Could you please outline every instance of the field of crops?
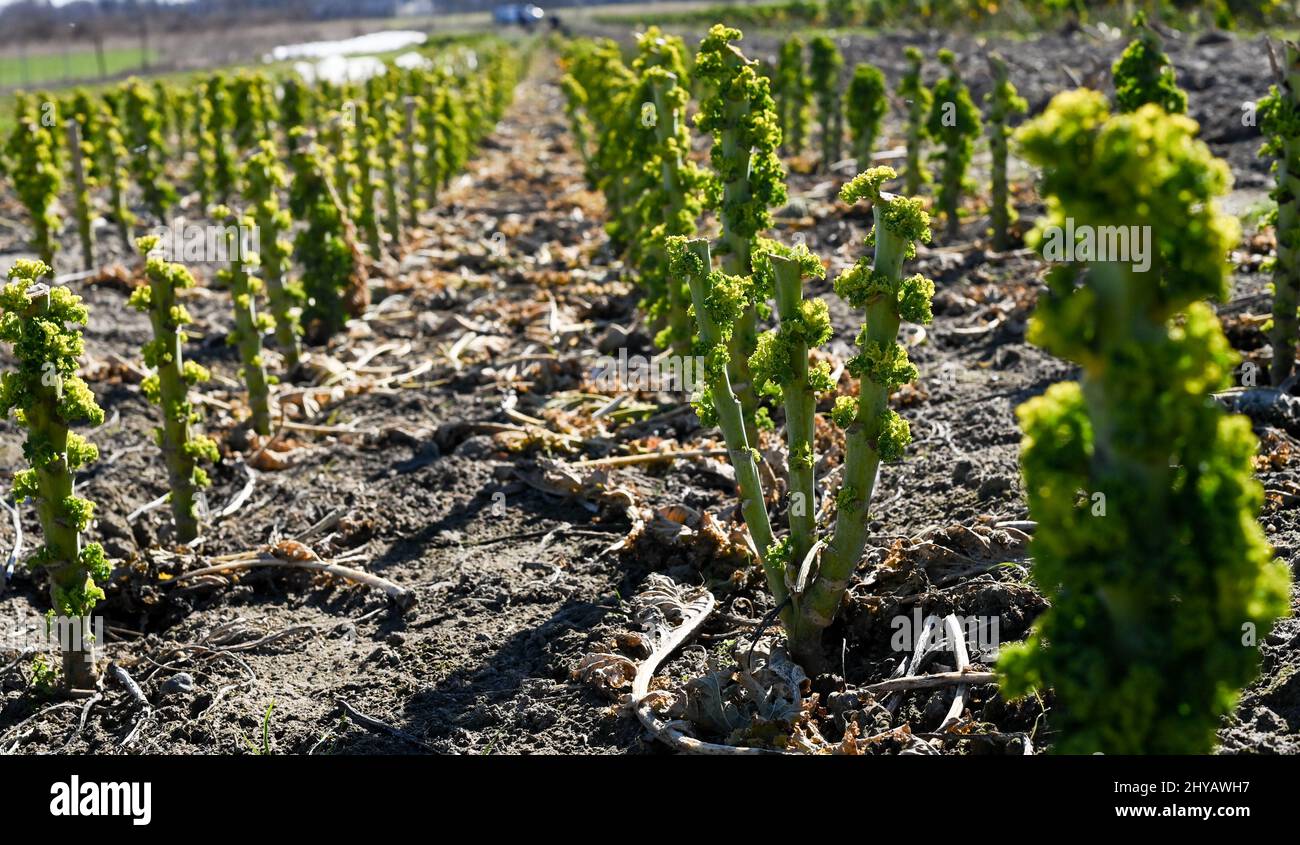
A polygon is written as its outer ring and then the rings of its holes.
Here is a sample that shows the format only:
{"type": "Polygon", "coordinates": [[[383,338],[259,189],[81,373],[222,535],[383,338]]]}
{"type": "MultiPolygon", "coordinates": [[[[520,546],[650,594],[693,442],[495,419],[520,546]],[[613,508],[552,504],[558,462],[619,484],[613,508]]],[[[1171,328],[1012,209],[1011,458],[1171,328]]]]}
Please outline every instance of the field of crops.
{"type": "Polygon", "coordinates": [[[103,51],[102,58],[92,49],[79,47],[57,52],[48,52],[31,55],[20,53],[16,55],[0,55],[0,87],[41,85],[113,75],[147,66],[156,54],[136,48],[121,48],[103,51]]]}
{"type": "Polygon", "coordinates": [[[1300,46],[1269,26],[1280,3],[1240,16],[1230,2],[1100,22],[1056,4],[1005,20],[993,4],[964,4],[967,27],[928,9],[924,32],[879,31],[891,4],[800,4],[734,21],[696,9],[653,27],[610,15],[577,18],[567,32],[441,36],[351,79],[309,78],[281,65],[17,95],[0,159],[0,477],[5,483],[0,544],[0,754],[291,754],[470,753],[797,755],[1300,754],[1300,386],[1300,46]]]}

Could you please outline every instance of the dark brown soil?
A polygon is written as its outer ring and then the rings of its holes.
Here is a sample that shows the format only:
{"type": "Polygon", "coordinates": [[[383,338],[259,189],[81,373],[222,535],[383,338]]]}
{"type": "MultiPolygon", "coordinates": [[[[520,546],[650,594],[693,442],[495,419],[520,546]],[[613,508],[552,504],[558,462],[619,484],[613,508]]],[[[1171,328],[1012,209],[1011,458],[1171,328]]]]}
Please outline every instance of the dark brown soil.
{"type": "MultiPolygon", "coordinates": [[[[128,283],[71,283],[88,301],[87,374],[110,420],[92,435],[104,457],[81,477],[80,491],[100,505],[94,533],[120,566],[102,609],[111,628],[104,651],[138,680],[152,706],[146,712],[112,679],[92,708],[59,707],[29,690],[30,657],[0,642],[0,750],[24,753],[255,753],[267,747],[277,753],[622,753],[660,750],[607,695],[570,678],[585,653],[613,650],[616,635],[633,628],[630,600],[652,570],[714,589],[722,610],[660,672],[677,681],[705,673],[771,608],[756,572],[707,533],[646,532],[628,550],[610,550],[629,533],[628,500],[639,514],[729,520],[734,504],[726,464],[707,459],[620,468],[565,484],[545,461],[719,445],[672,394],[641,394],[628,399],[652,407],[647,422],[591,414],[605,402],[584,379],[599,350],[649,354],[651,342],[635,311],[636,294],[605,246],[599,197],[584,187],[547,60],[542,57],[510,113],[422,228],[411,234],[403,262],[375,270],[373,310],[323,355],[345,364],[382,349],[307,421],[328,431],[285,430],[260,462],[253,494],[236,513],[210,528],[196,554],[172,554],[165,507],[127,523],[127,514],[165,492],[165,475],[148,435],[156,412],[141,396],[135,367],[148,323],[125,306],[128,283]],[[403,615],[377,592],[308,573],[263,569],[228,578],[172,583],[182,571],[286,539],[299,539],[325,558],[340,558],[415,591],[419,604],[403,615]],[[364,726],[348,709],[379,719],[393,730],[364,726]],[[192,690],[175,690],[180,672],[192,676],[192,690]]],[[[997,523],[1028,518],[1020,488],[1015,407],[1073,370],[1023,340],[1043,266],[1025,251],[997,255],[983,248],[983,208],[973,201],[961,240],[921,250],[916,269],[936,279],[935,322],[909,349],[922,377],[897,400],[915,435],[905,461],[884,468],[872,517],[873,542],[830,640],[843,643],[843,660],[813,687],[835,701],[824,728],[833,741],[855,703],[846,692],[888,676],[901,656],[890,649],[890,618],[913,611],[998,616],[1003,642],[1022,637],[1045,604],[1032,586],[1023,536],[997,523]]],[[[1205,135],[1231,163],[1242,191],[1232,197],[1238,213],[1256,204],[1267,175],[1253,134],[1231,128],[1244,101],[1264,93],[1268,60],[1255,41],[1234,40],[1170,47],[1205,135]]],[[[1300,753],[1300,623],[1289,619],[1263,645],[1263,673],[1221,735],[1224,751],[1300,753]]],[[[194,356],[212,369],[206,426],[223,439],[226,454],[206,499],[215,513],[241,492],[253,450],[241,445],[235,359],[223,340],[230,323],[222,292],[200,289],[188,304],[196,316],[194,356]]],[[[804,232],[810,247],[830,259],[831,278],[861,254],[865,216],[830,201],[843,177],[795,174],[776,236],[804,232]]],[[[1123,46],[1076,33],[1005,45],[1015,80],[1036,110],[1069,82],[1065,67],[1085,73],[1123,46]]],[[[1007,705],[990,685],[971,692],[971,732],[934,741],[945,752],[1018,754],[1027,732],[1038,748],[1051,743],[1039,702],[1007,705]]],[[[1266,311],[1265,277],[1243,270],[1223,316],[1236,345],[1261,361],[1269,351],[1251,315],[1266,311]]],[[[20,572],[0,602],[5,619],[33,627],[48,608],[42,578],[20,572]]],[[[1260,429],[1272,459],[1260,475],[1269,490],[1298,483],[1295,432],[1260,429]]],[[[1262,520],[1279,554],[1294,567],[1298,540],[1295,498],[1272,497],[1262,520]]],[[[939,725],[952,692],[908,694],[893,720],[923,734],[939,725]]],[[[849,59],[871,58],[896,82],[906,40],[854,37],[845,42],[849,59]]],[[[940,45],[956,48],[979,95],[985,46],[967,38],[913,38],[930,55],[940,45]]],[[[9,198],[0,211],[0,248],[17,258],[23,211],[9,198]]],[[[824,283],[837,332],[834,353],[844,356],[854,335],[853,316],[824,283]]],[[[22,461],[17,429],[0,422],[0,482],[22,461]]],[[[1018,197],[1026,223],[1037,213],[1032,188],[1018,197]]],[[[40,539],[33,514],[23,513],[29,546],[40,539]]],[[[749,38],[757,54],[773,52],[773,38],[749,38]]],[[[69,232],[61,271],[77,269],[69,232]]],[[[9,548],[14,534],[3,524],[0,548],[9,548]]],[[[899,141],[892,118],[883,146],[899,141]]]]}

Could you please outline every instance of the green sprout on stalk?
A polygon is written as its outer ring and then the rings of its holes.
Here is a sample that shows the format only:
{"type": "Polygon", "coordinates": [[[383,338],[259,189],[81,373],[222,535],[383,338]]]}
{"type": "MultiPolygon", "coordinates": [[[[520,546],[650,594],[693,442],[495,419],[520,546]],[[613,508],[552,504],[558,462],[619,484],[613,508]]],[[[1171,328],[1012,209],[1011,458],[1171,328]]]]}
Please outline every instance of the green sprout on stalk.
{"type": "Polygon", "coordinates": [[[17,122],[21,122],[24,118],[30,119],[36,127],[36,131],[44,135],[53,162],[60,172],[64,171],[66,163],[65,134],[62,130],[62,120],[60,116],[64,105],[50,92],[39,92],[32,97],[20,92],[15,95],[15,107],[14,114],[17,122]]]}
{"type": "Polygon", "coordinates": [[[1009,227],[1017,218],[1009,199],[1007,171],[1008,141],[1012,133],[1009,122],[1014,115],[1026,113],[1028,106],[1027,101],[1019,95],[1015,87],[1009,80],[1005,60],[997,54],[990,54],[988,59],[993,79],[993,88],[984,98],[992,162],[991,169],[991,203],[992,243],[995,250],[1006,251],[1010,246],[1009,227]]]}
{"type": "MultiPolygon", "coordinates": [[[[28,562],[47,570],[53,611],[70,620],[82,620],[81,631],[90,631],[88,614],[104,595],[101,585],[110,576],[110,566],[99,543],[82,546],[82,535],[93,519],[94,503],[75,495],[75,471],[98,459],[98,450],[82,436],[68,429],[79,422],[98,427],[105,418],[91,391],[77,373],[83,346],[81,332],[69,324],[86,324],[88,315],[79,298],[63,287],[48,287],[38,281],[52,272],[43,262],[18,259],[8,273],[9,282],[0,293],[0,340],[10,344],[18,370],[0,375],[0,417],[13,412],[19,425],[27,430],[23,451],[30,468],[14,473],[12,492],[15,502],[31,500],[35,505],[45,541],[28,562]]],[[[73,689],[95,689],[96,676],[93,655],[84,638],[72,637],[62,648],[65,683],[73,689]]]]}
{"type": "Polygon", "coordinates": [[[956,58],[951,51],[941,50],[937,57],[949,72],[935,84],[927,129],[928,134],[942,145],[942,151],[935,156],[942,164],[942,172],[937,201],[937,205],[946,218],[946,234],[949,239],[955,239],[959,232],[959,210],[962,191],[967,185],[966,173],[974,151],[974,140],[982,131],[981,119],[967,87],[958,74],[956,58]]]}
{"type": "Polygon", "coordinates": [[[155,430],[155,440],[162,451],[168,468],[171,507],[177,542],[189,543],[198,537],[197,492],[211,483],[200,462],[214,463],[220,459],[215,441],[190,429],[199,418],[188,398],[189,388],[210,378],[206,368],[184,359],[183,351],[188,335],[184,327],[193,321],[186,308],[177,301],[177,291],[193,287],[196,281],[183,265],[166,261],[153,253],[160,241],[154,235],[137,240],[139,254],[146,256],[145,273],[148,283],[135,289],[129,300],[130,306],[149,315],[155,338],[144,346],[143,357],[146,365],[155,371],[142,382],[142,391],[147,399],[162,408],[163,424],[155,430]]]}

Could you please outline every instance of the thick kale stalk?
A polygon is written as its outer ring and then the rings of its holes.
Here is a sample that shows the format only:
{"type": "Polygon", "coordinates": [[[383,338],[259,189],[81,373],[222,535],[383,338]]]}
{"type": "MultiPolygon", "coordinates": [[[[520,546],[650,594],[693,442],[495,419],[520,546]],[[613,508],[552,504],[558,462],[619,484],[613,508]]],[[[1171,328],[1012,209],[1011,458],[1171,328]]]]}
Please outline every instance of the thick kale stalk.
{"type": "Polygon", "coordinates": [[[722,255],[723,271],[744,281],[745,306],[730,336],[730,383],[742,405],[749,443],[756,444],[759,420],[758,402],[748,363],[757,343],[759,308],[765,309],[769,293],[754,278],[752,257],[759,234],[772,226],[771,208],[784,204],[787,197],[782,166],[775,153],[780,143],[780,131],[767,80],[756,73],[756,63],[746,58],[732,42],[741,39],[741,32],[718,25],[712,28],[697,53],[695,75],[710,91],[701,102],[696,126],[714,135],[711,162],[722,190],[710,185],[707,205],[718,210],[722,225],[722,239],[717,252],[722,255]]]}
{"type": "Polygon", "coordinates": [[[1007,171],[1008,141],[1012,132],[1009,122],[1014,115],[1026,113],[1028,106],[1026,100],[1020,96],[1008,77],[1006,63],[998,54],[990,54],[988,59],[993,81],[993,88],[984,98],[986,109],[985,114],[992,161],[991,170],[991,202],[992,246],[1000,252],[1010,248],[1009,225],[1016,220],[1016,213],[1009,200],[1007,171]]]}
{"type": "Polygon", "coordinates": [[[298,367],[301,353],[298,309],[302,299],[301,287],[289,281],[293,244],[285,237],[292,230],[292,218],[288,211],[280,207],[279,191],[288,185],[288,175],[280,164],[274,142],[263,139],[256,150],[246,161],[244,175],[252,216],[259,233],[261,274],[266,285],[270,314],[274,321],[276,341],[285,358],[285,366],[291,370],[298,367]]]}
{"type": "Polygon", "coordinates": [[[588,94],[585,88],[572,73],[565,73],[560,80],[561,89],[565,96],[565,111],[569,119],[575,146],[583,163],[584,178],[591,187],[595,187],[595,177],[592,164],[591,141],[594,130],[586,111],[589,107],[588,94]]]}
{"type": "Polygon", "coordinates": [[[45,543],[28,561],[47,570],[54,613],[79,626],[83,636],[66,638],[62,658],[65,683],[72,689],[94,689],[96,680],[93,649],[84,635],[91,630],[88,615],[104,594],[99,584],[107,580],[111,569],[98,542],[82,546],[81,535],[92,521],[93,503],[74,494],[75,471],[97,459],[97,448],[68,428],[77,423],[102,424],[103,413],[85,382],[77,374],[83,343],[80,331],[68,324],[85,324],[88,315],[79,298],[63,287],[47,287],[37,281],[51,273],[49,267],[39,262],[19,259],[9,271],[9,283],[0,294],[0,340],[11,344],[18,369],[0,376],[0,416],[13,412],[27,433],[23,451],[31,468],[14,472],[13,500],[34,502],[45,543]]]}
{"type": "MultiPolygon", "coordinates": [[[[325,147],[333,151],[332,183],[339,197],[344,199],[349,208],[349,213],[355,205],[354,192],[359,173],[353,141],[355,131],[356,107],[354,102],[345,102],[339,109],[331,110],[325,118],[321,134],[321,139],[325,147]]],[[[344,91],[340,96],[347,96],[348,92],[344,91]]]]}
{"type": "Polygon", "coordinates": [[[402,214],[399,194],[402,142],[398,134],[401,119],[392,90],[380,90],[376,88],[369,103],[374,119],[371,125],[380,131],[376,151],[382,171],[381,185],[383,193],[385,227],[390,240],[390,249],[395,253],[401,249],[402,227],[402,214]]]}
{"type": "Polygon", "coordinates": [[[471,144],[475,143],[485,135],[492,123],[487,105],[487,96],[489,84],[482,76],[476,73],[465,73],[460,78],[464,97],[468,134],[471,144]]]}
{"type": "Polygon", "coordinates": [[[164,146],[161,118],[152,89],[138,80],[131,80],[126,85],[124,93],[125,122],[128,146],[131,152],[130,165],[131,172],[153,214],[160,220],[165,220],[169,209],[175,204],[178,198],[175,188],[165,177],[163,164],[164,146]]]}
{"type": "Polygon", "coordinates": [[[57,163],[49,134],[41,129],[37,113],[20,111],[16,123],[5,150],[10,160],[10,174],[19,197],[29,213],[33,232],[31,244],[46,268],[52,268],[57,247],[56,237],[61,222],[55,210],[55,205],[62,183],[62,175],[57,163]]]}
{"type": "Polygon", "coordinates": [[[348,315],[358,316],[368,304],[368,292],[353,229],[329,180],[325,152],[317,143],[305,140],[305,130],[297,129],[293,134],[291,165],[293,172],[290,195],[290,209],[296,220],[306,225],[295,237],[294,250],[302,269],[303,305],[302,321],[305,339],[312,344],[322,344],[343,328],[348,315]]]}
{"type": "Polygon", "coordinates": [[[927,128],[928,134],[942,145],[942,151],[935,156],[943,163],[937,205],[946,218],[946,234],[949,239],[955,239],[959,233],[959,211],[962,192],[966,185],[966,173],[973,154],[974,140],[983,130],[978,110],[972,100],[968,89],[959,76],[955,56],[950,50],[940,50],[938,58],[949,72],[935,86],[927,128]]]}
{"type": "Polygon", "coordinates": [[[922,157],[922,148],[927,132],[927,116],[930,112],[933,96],[922,80],[923,55],[916,47],[908,47],[905,51],[908,67],[897,90],[898,96],[907,106],[906,127],[906,163],[904,177],[904,193],[909,196],[917,194],[923,186],[931,181],[931,177],[924,165],[922,157]]]}
{"type": "Polygon", "coordinates": [[[783,42],[780,49],[773,85],[773,92],[778,105],[784,150],[796,156],[803,153],[808,133],[811,96],[811,83],[805,70],[804,59],[804,40],[795,34],[783,42]]]}
{"type": "Polygon", "coordinates": [[[312,121],[312,113],[311,92],[301,78],[294,73],[283,80],[279,108],[279,124],[289,141],[291,153],[295,151],[297,143],[305,136],[294,133],[294,129],[306,129],[312,121]]]}
{"type": "Polygon", "coordinates": [[[269,81],[262,72],[241,71],[234,76],[229,86],[229,98],[232,102],[233,140],[238,151],[245,152],[256,146],[261,139],[268,137],[269,106],[269,81]]]}
{"type": "Polygon", "coordinates": [[[160,127],[164,144],[160,151],[165,159],[174,152],[179,156],[179,152],[172,149],[168,142],[171,131],[173,127],[176,114],[175,104],[179,98],[176,91],[162,80],[157,78],[152,84],[154,96],[161,123],[160,127]]]}
{"type": "Polygon", "coordinates": [[[644,291],[640,304],[649,316],[659,346],[684,352],[692,336],[683,281],[670,275],[663,242],[666,236],[691,234],[703,205],[702,190],[708,179],[690,159],[690,138],[684,114],[690,97],[685,45],[679,37],[666,35],[652,26],[637,38],[637,53],[630,68],[622,62],[617,46],[607,41],[575,41],[569,47],[564,58],[567,110],[587,161],[587,175],[605,195],[609,219],[605,227],[614,246],[624,254],[627,265],[635,268],[644,291]],[[593,135],[598,143],[588,150],[593,135]]]}
{"type": "Polygon", "coordinates": [[[67,114],[77,122],[83,150],[83,163],[87,180],[93,188],[102,182],[102,135],[103,129],[100,118],[101,102],[84,89],[77,89],[73,94],[67,108],[67,114]]]}
{"type": "Polygon", "coordinates": [[[421,195],[422,176],[420,166],[420,155],[431,158],[425,148],[426,137],[423,125],[417,118],[423,107],[423,97],[415,96],[408,96],[403,99],[405,121],[403,129],[402,143],[404,166],[406,205],[406,222],[409,227],[416,227],[419,222],[419,213],[427,207],[421,195]]]}
{"type": "Polygon", "coordinates": [[[257,299],[262,289],[261,281],[252,273],[258,266],[259,256],[249,253],[243,234],[255,225],[253,218],[242,216],[223,206],[217,206],[212,212],[214,219],[226,225],[226,244],[229,266],[217,274],[231,292],[234,309],[235,326],[227,341],[238,349],[241,362],[241,370],[248,396],[251,427],[259,435],[268,436],[270,432],[270,416],[268,378],[263,357],[262,334],[274,327],[270,317],[259,312],[257,299]]]}
{"type": "Polygon", "coordinates": [[[190,184],[199,195],[203,208],[217,201],[216,172],[216,140],[212,133],[213,107],[210,98],[206,96],[198,96],[195,103],[193,128],[195,151],[195,161],[190,174],[190,184]]]}
{"type": "Polygon", "coordinates": [[[101,166],[106,177],[109,181],[112,212],[120,236],[124,244],[131,243],[132,229],[137,219],[128,204],[129,174],[127,165],[128,154],[116,115],[106,103],[100,114],[102,160],[101,166]]]}
{"type": "Polygon", "coordinates": [[[190,429],[199,418],[188,398],[189,388],[209,378],[209,373],[195,362],[184,360],[183,347],[188,337],[184,327],[192,322],[188,311],[177,302],[177,291],[195,286],[194,279],[185,267],[148,254],[157,247],[158,238],[151,236],[138,239],[137,248],[146,258],[145,273],[149,284],[136,288],[129,300],[130,306],[149,315],[155,337],[143,349],[144,363],[156,371],[142,382],[143,395],[162,409],[163,424],[155,430],[155,439],[163,453],[168,469],[171,507],[177,542],[189,543],[199,535],[195,498],[197,491],[209,485],[207,474],[199,465],[199,461],[216,462],[219,458],[215,441],[190,429]]]}
{"type": "Polygon", "coordinates": [[[1265,140],[1262,152],[1274,158],[1275,187],[1272,193],[1277,208],[1273,211],[1277,245],[1273,268],[1274,303],[1270,340],[1272,347],[1271,380],[1277,386],[1291,376],[1300,337],[1300,323],[1297,319],[1297,309],[1300,305],[1300,43],[1284,42],[1282,49],[1278,82],[1258,106],[1259,124],[1265,140]]]}
{"type": "MultiPolygon", "coordinates": [[[[673,148],[678,141],[689,148],[689,136],[684,123],[674,124],[680,128],[677,140],[663,133],[673,131],[674,123],[661,121],[655,98],[653,77],[662,80],[664,73],[676,78],[683,89],[688,88],[685,43],[678,37],[665,35],[656,27],[650,27],[637,40],[637,53],[631,64],[633,84],[623,99],[624,119],[629,131],[622,136],[625,166],[625,188],[634,199],[623,227],[628,239],[627,262],[640,270],[640,280],[645,289],[642,307],[649,313],[654,327],[661,330],[670,313],[666,257],[663,246],[665,211],[672,199],[664,181],[663,155],[676,156],[673,148]]],[[[681,225],[680,235],[695,231],[693,219],[681,225]]],[[[675,98],[684,112],[686,100],[675,98]]],[[[666,334],[662,340],[672,342],[666,334]]]]}
{"type": "Polygon", "coordinates": [[[468,162],[471,153],[463,93],[454,86],[451,77],[445,76],[442,85],[444,95],[442,99],[443,133],[441,140],[440,150],[442,161],[442,188],[449,186],[452,176],[456,173],[468,162]]]}
{"type": "Polygon", "coordinates": [[[708,240],[700,238],[688,240],[679,235],[667,239],[672,271],[688,281],[699,335],[697,348],[705,361],[705,385],[696,403],[696,410],[705,425],[718,425],[727,444],[741,497],[741,511],[764,568],[769,587],[778,603],[784,603],[786,596],[784,571],[777,558],[769,554],[774,538],[757,465],[757,453],[748,438],[745,411],[730,381],[728,363],[731,353],[730,334],[747,306],[746,280],[713,270],[708,240]]]}
{"type": "Polygon", "coordinates": [[[90,191],[92,186],[86,162],[93,161],[94,153],[93,146],[83,140],[81,123],[77,119],[73,118],[68,120],[66,125],[68,146],[73,176],[74,210],[82,253],[83,270],[91,270],[94,266],[94,241],[92,204],[90,191]]]}
{"type": "Polygon", "coordinates": [[[869,167],[872,157],[872,151],[883,119],[888,110],[888,103],[884,73],[880,69],[868,64],[858,64],[855,68],[848,90],[847,103],[847,114],[853,152],[859,169],[869,167]]]}
{"type": "Polygon", "coordinates": [[[234,106],[230,104],[230,87],[225,74],[213,73],[204,86],[204,93],[207,100],[207,108],[200,107],[208,121],[204,128],[207,135],[207,152],[211,154],[211,178],[208,182],[208,193],[212,200],[224,203],[235,189],[236,176],[234,156],[230,154],[230,134],[235,122],[234,106]]]}
{"type": "Polygon", "coordinates": [[[825,271],[819,260],[802,245],[788,251],[770,242],[772,252],[756,258],[759,272],[771,274],[779,320],[779,329],[762,333],[750,364],[761,391],[774,390],[784,405],[788,451],[789,499],[787,509],[790,532],[788,546],[777,553],[784,561],[799,563],[806,559],[816,539],[817,500],[814,474],[815,458],[813,446],[817,395],[832,389],[829,363],[823,362],[809,369],[809,352],[827,341],[832,336],[827,303],[823,299],[805,300],[802,293],[805,280],[824,277],[825,271]]]}
{"type": "MultiPolygon", "coordinates": [[[[660,168],[660,202],[662,218],[653,228],[651,237],[660,256],[656,266],[668,271],[664,241],[668,236],[688,234],[693,231],[702,208],[701,190],[705,176],[689,158],[690,138],[684,117],[689,95],[675,74],[660,68],[651,68],[645,73],[653,94],[657,117],[655,128],[657,145],[654,157],[660,168]]],[[[667,290],[661,309],[666,311],[666,328],[656,339],[658,345],[680,354],[689,351],[692,334],[688,311],[689,293],[685,291],[680,277],[670,272],[663,272],[662,286],[667,290]]]]}
{"type": "Polygon", "coordinates": [[[655,183],[657,175],[645,173],[628,140],[646,133],[641,121],[640,79],[624,63],[618,45],[608,40],[575,42],[566,54],[566,63],[575,79],[587,95],[586,111],[598,134],[592,164],[595,184],[605,198],[608,219],[605,228],[615,251],[623,255],[633,244],[635,232],[639,227],[637,203],[646,189],[655,183]]]}
{"type": "Polygon", "coordinates": [[[1233,710],[1239,691],[1259,670],[1257,649],[1278,616],[1287,612],[1289,572],[1273,555],[1256,518],[1263,494],[1251,473],[1256,444],[1247,418],[1227,415],[1208,395],[1227,386],[1236,359],[1206,298],[1226,299],[1230,274],[1227,257],[1239,238],[1238,226],[1218,206],[1229,185],[1230,171],[1198,138],[1195,122],[1152,105],[1112,117],[1103,94],[1083,89],[1058,95],[1046,111],[1016,135],[1026,160],[1043,168],[1042,190],[1049,213],[1032,235],[1047,256],[1071,217],[1075,226],[1114,227],[1149,237],[1149,268],[1125,258],[1054,267],[1029,328],[1030,341],[1082,367],[1079,381],[1058,384],[1021,406],[1022,458],[1030,511],[1038,526],[1031,545],[1035,579],[1051,604],[1028,641],[1002,651],[998,664],[1009,696],[1053,688],[1057,699],[1049,719],[1060,737],[1053,748],[1060,753],[1209,753],[1222,718],[1233,710]]]}
{"type": "Polygon", "coordinates": [[[358,103],[359,117],[355,135],[357,154],[358,177],[353,195],[354,206],[351,217],[363,232],[371,260],[378,261],[382,256],[382,239],[376,205],[379,194],[383,187],[379,175],[381,164],[378,151],[378,139],[382,129],[368,104],[358,103]]]}
{"type": "Polygon", "coordinates": [[[632,68],[639,78],[639,94],[631,100],[641,99],[638,140],[635,160],[647,185],[638,204],[641,220],[631,258],[639,267],[646,290],[643,304],[659,330],[655,344],[680,354],[688,353],[693,333],[688,312],[689,296],[682,278],[669,272],[665,243],[666,236],[692,234],[703,206],[703,189],[708,177],[690,159],[690,132],[684,115],[690,98],[686,64],[686,47],[679,37],[665,35],[652,26],[638,39],[639,51],[632,68]]]}
{"type": "Polygon", "coordinates": [[[104,181],[103,167],[100,163],[103,129],[100,125],[98,102],[82,88],[78,88],[68,102],[65,113],[69,114],[68,139],[68,153],[72,158],[73,180],[73,202],[77,219],[77,232],[82,248],[82,264],[87,270],[95,267],[95,202],[91,195],[104,181]]]}
{"type": "Polygon", "coordinates": [[[194,126],[196,104],[199,97],[193,96],[189,90],[168,85],[172,107],[173,130],[176,140],[174,148],[176,158],[182,160],[186,157],[191,139],[189,134],[194,126]]]}
{"type": "Polygon", "coordinates": [[[881,192],[881,184],[897,176],[891,167],[875,167],[861,174],[841,188],[840,199],[849,204],[866,199],[873,206],[874,228],[868,244],[874,243],[874,260],[864,257],[835,280],[835,292],[852,306],[865,310],[865,321],[856,341],[860,352],[848,363],[848,371],[859,379],[859,398],[839,397],[832,419],[846,431],[845,461],[834,529],[815,575],[808,579],[801,573],[795,583],[808,582],[802,592],[793,596],[796,612],[789,628],[792,652],[810,659],[821,654],[821,633],[834,617],[852,572],[860,560],[867,541],[868,514],[880,462],[900,459],[910,439],[909,424],[888,406],[891,392],[916,378],[917,371],[896,339],[901,322],[929,323],[934,283],[920,275],[903,276],[902,263],[915,256],[915,243],[930,239],[929,219],[919,200],[881,192]]]}
{"type": "Polygon", "coordinates": [[[1170,113],[1185,113],[1187,106],[1187,96],[1177,85],[1174,69],[1162,47],[1160,38],[1148,25],[1144,14],[1139,12],[1131,23],[1138,33],[1112,67],[1117,110],[1131,113],[1147,103],[1154,103],[1170,113]]]}
{"type": "Polygon", "coordinates": [[[832,39],[824,35],[819,35],[810,42],[810,58],[809,71],[812,91],[817,100],[822,146],[821,169],[825,173],[839,159],[843,132],[843,110],[840,86],[840,74],[844,63],[842,55],[832,39]]]}
{"type": "Polygon", "coordinates": [[[906,422],[887,406],[890,393],[917,375],[896,337],[902,320],[928,323],[933,284],[919,275],[903,278],[902,263],[914,255],[915,241],[929,238],[928,218],[919,201],[882,193],[879,186],[897,174],[885,166],[862,173],[842,189],[842,201],[871,200],[875,219],[875,261],[864,258],[835,280],[836,293],[865,312],[856,355],[847,369],[859,379],[859,397],[840,396],[832,417],[846,431],[846,456],[834,531],[827,540],[817,540],[814,430],[817,396],[833,389],[828,363],[809,366],[809,352],[829,340],[831,329],[826,301],[803,299],[803,283],[824,274],[821,263],[802,246],[789,251],[767,240],[755,270],[774,290],[780,322],[776,330],[763,333],[749,362],[760,390],[779,395],[786,413],[789,536],[775,539],[742,406],[729,377],[730,335],[740,320],[748,297],[746,279],[710,270],[707,243],[702,240],[668,239],[674,270],[688,279],[705,363],[705,387],[697,398],[696,409],[704,425],[719,425],[728,446],[741,495],[741,511],[759,554],[769,587],[778,604],[794,657],[813,671],[823,668],[822,633],[834,618],[852,572],[860,560],[867,541],[868,510],[880,461],[899,459],[911,436],[906,422]]]}

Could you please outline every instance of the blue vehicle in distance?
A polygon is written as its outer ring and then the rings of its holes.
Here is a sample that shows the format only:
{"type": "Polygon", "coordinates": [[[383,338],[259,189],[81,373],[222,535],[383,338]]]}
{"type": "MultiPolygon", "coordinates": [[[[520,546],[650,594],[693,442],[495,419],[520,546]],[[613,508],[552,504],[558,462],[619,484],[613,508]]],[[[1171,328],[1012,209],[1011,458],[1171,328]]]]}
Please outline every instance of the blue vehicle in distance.
{"type": "Polygon", "coordinates": [[[495,7],[493,14],[494,20],[498,25],[505,26],[518,25],[528,30],[543,20],[545,13],[541,8],[533,4],[506,4],[495,7]]]}

